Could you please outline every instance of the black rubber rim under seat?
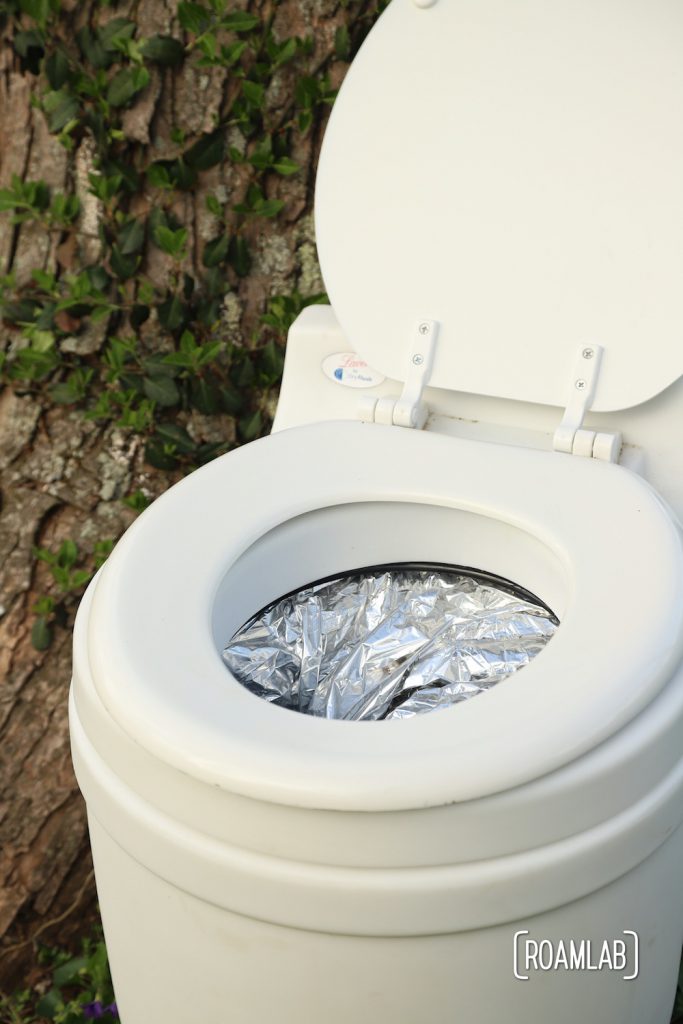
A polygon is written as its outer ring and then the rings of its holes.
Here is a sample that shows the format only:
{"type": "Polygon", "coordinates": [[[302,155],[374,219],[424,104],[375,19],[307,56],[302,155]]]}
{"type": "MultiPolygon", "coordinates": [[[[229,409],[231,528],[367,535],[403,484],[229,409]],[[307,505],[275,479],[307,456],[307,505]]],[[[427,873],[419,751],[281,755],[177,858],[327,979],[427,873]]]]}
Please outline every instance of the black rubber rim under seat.
{"type": "Polygon", "coordinates": [[[491,585],[519,599],[535,604],[547,612],[553,625],[560,626],[560,620],[549,606],[536,595],[510,580],[492,573],[471,567],[438,562],[389,562],[357,568],[344,572],[338,572],[296,587],[270,602],[248,618],[234,635],[241,631],[281,602],[298,594],[305,590],[341,580],[352,580],[389,571],[443,572],[470,577],[485,585],[491,585]]]}

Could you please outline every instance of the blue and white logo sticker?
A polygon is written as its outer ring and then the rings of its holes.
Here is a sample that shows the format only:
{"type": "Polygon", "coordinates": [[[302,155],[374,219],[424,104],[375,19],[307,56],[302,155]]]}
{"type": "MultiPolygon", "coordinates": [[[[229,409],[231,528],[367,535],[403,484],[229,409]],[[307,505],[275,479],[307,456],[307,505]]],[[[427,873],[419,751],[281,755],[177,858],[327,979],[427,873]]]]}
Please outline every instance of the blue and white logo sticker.
{"type": "Polygon", "coordinates": [[[380,385],[385,380],[384,376],[371,368],[362,358],[355,353],[338,353],[326,357],[322,364],[322,370],[328,378],[344,386],[354,388],[370,388],[380,385]]]}

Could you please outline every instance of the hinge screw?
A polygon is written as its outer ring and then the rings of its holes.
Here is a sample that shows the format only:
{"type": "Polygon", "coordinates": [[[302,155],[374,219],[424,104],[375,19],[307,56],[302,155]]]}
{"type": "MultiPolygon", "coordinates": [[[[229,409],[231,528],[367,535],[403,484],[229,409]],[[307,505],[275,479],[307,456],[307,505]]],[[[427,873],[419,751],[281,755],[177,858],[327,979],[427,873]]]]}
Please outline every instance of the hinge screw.
{"type": "Polygon", "coordinates": [[[419,332],[421,335],[425,335],[429,333],[429,324],[425,323],[421,323],[419,326],[419,332]]]}
{"type": "Polygon", "coordinates": [[[420,353],[413,355],[412,360],[413,364],[417,366],[424,364],[424,357],[420,353]]]}
{"type": "Polygon", "coordinates": [[[580,391],[585,390],[587,385],[586,381],[583,379],[578,379],[575,383],[576,389],[580,391]]]}
{"type": "Polygon", "coordinates": [[[584,348],[582,354],[583,358],[588,359],[593,358],[594,354],[594,350],[591,348],[584,348]]]}

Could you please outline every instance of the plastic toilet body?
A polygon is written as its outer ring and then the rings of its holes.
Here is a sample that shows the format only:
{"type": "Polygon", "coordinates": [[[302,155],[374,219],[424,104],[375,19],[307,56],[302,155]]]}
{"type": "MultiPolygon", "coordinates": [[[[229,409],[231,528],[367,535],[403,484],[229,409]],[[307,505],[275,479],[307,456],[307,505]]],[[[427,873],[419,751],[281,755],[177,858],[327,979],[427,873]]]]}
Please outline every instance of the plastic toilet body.
{"type": "Polygon", "coordinates": [[[124,1024],[186,1024],[203,1019],[249,1022],[517,1022],[669,1024],[683,928],[683,598],[682,313],[679,284],[683,263],[683,10],[672,2],[393,0],[357,56],[335,106],[321,156],[316,213],[321,262],[333,306],[307,308],[291,330],[274,434],[218,459],[175,486],[135,522],[89,588],[77,617],[70,710],[74,764],[87,803],[98,890],[118,1002],[124,1024]],[[560,617],[560,630],[533,663],[491,691],[461,706],[403,721],[341,722],[295,714],[258,699],[233,680],[219,657],[223,644],[259,607],[316,579],[366,565],[405,561],[471,566],[512,580],[541,597],[560,617]]]}

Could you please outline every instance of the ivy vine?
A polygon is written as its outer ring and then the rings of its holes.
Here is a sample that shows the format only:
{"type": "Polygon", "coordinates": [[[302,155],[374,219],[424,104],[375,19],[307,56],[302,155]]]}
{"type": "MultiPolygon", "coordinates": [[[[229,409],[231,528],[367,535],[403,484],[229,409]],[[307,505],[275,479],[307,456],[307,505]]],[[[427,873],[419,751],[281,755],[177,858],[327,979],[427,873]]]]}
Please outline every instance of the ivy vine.
{"type": "MultiPolygon", "coordinates": [[[[0,313],[6,333],[0,356],[0,383],[47,405],[71,407],[90,419],[142,435],[146,462],[158,470],[187,472],[227,449],[230,443],[249,441],[269,429],[270,393],[280,382],[287,329],[304,306],[325,296],[271,295],[251,336],[236,344],[219,329],[224,299],[251,272],[252,256],[245,226],[279,217],[285,205],[277,183],[300,173],[294,144],[312,131],[335,97],[328,73],[331,60],[350,60],[386,1],[348,0],[331,49],[321,55],[310,37],[275,37],[274,13],[261,17],[220,0],[178,3],[171,33],[142,37],[135,18],[116,14],[117,3],[98,0],[95,17],[85,22],[58,0],[4,0],[0,5],[0,30],[13,49],[22,72],[32,78],[32,104],[43,113],[49,130],[67,151],[77,151],[86,139],[94,152],[84,195],[93,196],[98,208],[96,227],[85,227],[83,189],[51,190],[44,181],[15,178],[0,192],[0,230],[19,232],[25,223],[35,223],[59,245],[87,253],[88,229],[99,256],[94,260],[43,270],[0,276],[0,313]],[[125,118],[157,77],[176,74],[188,60],[200,68],[222,70],[225,99],[210,131],[191,137],[173,127],[164,159],[125,134],[125,118]],[[182,196],[196,189],[206,171],[227,163],[240,168],[244,186],[237,197],[222,189],[205,197],[206,206],[219,228],[202,248],[200,271],[188,272],[186,257],[193,243],[177,213],[182,196]],[[236,420],[237,442],[199,443],[186,430],[186,417],[194,410],[206,415],[228,414],[236,420]],[[285,68],[296,78],[288,104],[275,118],[267,107],[267,92],[275,75],[285,68]],[[144,270],[154,248],[164,254],[171,268],[163,288],[153,282],[144,270]],[[104,334],[94,347],[77,343],[95,329],[104,334]],[[145,341],[144,325],[152,325],[152,342],[145,341]],[[244,146],[230,144],[236,129],[244,146]]],[[[68,540],[55,553],[37,548],[35,557],[49,566],[56,593],[37,602],[33,644],[45,648],[63,612],[65,596],[79,594],[113,541],[101,541],[92,565],[85,566],[76,544],[68,540]]]]}
{"type": "MultiPolygon", "coordinates": [[[[0,308],[5,325],[18,334],[0,358],[3,382],[58,403],[81,407],[87,416],[146,434],[146,459],[158,469],[188,468],[216,455],[216,446],[196,445],[182,426],[168,419],[174,411],[194,408],[206,414],[225,412],[238,418],[239,440],[248,441],[267,429],[264,394],[280,380],[285,332],[303,305],[325,297],[273,296],[256,335],[239,347],[213,338],[225,294],[250,272],[252,257],[242,227],[251,218],[276,218],[286,204],[273,194],[272,178],[295,176],[300,169],[291,155],[292,135],[309,133],[319,110],[335,100],[324,67],[312,68],[312,38],[274,38],[271,15],[264,21],[250,12],[230,10],[226,0],[177,3],[177,34],[140,38],[134,19],[112,16],[98,27],[81,27],[72,37],[59,0],[9,0],[0,18],[12,22],[11,42],[24,71],[39,78],[32,102],[44,112],[49,129],[68,150],[78,145],[86,133],[95,140],[96,152],[88,190],[101,203],[97,236],[103,254],[96,264],[60,274],[34,269],[30,283],[18,287],[13,273],[0,279],[0,308]],[[214,130],[191,140],[174,130],[175,157],[150,161],[146,148],[124,137],[122,115],[150,84],[150,68],[174,69],[190,58],[200,66],[224,68],[231,98],[214,130]],[[188,231],[172,211],[178,194],[194,189],[202,173],[227,160],[249,168],[249,185],[238,203],[209,194],[205,202],[221,228],[202,250],[203,273],[197,278],[180,269],[188,250],[188,231]],[[296,64],[297,79],[291,111],[275,126],[267,124],[265,93],[277,69],[296,64]],[[65,349],[62,342],[99,321],[107,321],[105,353],[81,356],[65,349]],[[163,293],[144,274],[144,252],[149,245],[162,250],[177,267],[163,293]],[[174,351],[152,356],[140,346],[136,333],[153,313],[174,351]],[[146,218],[132,213],[132,201],[144,188],[154,194],[154,207],[146,218]],[[228,146],[228,128],[237,127],[246,141],[245,153],[228,146]]],[[[32,220],[61,239],[83,233],[78,223],[81,204],[76,194],[52,193],[44,182],[15,179],[0,192],[0,210],[16,225],[32,220]]],[[[348,59],[383,5],[358,5],[353,42],[346,26],[336,33],[334,56],[348,59]]]]}

